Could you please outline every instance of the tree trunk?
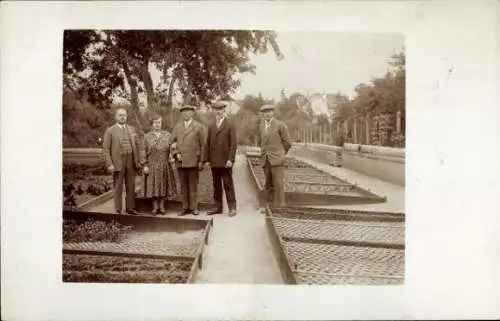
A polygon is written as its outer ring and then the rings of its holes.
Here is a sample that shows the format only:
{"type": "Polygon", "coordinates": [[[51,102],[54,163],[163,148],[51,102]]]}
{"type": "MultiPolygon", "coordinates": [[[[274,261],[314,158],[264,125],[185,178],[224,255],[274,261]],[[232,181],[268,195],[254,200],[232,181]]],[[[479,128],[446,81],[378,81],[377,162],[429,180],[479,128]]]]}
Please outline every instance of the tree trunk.
{"type": "Polygon", "coordinates": [[[167,108],[169,108],[171,109],[173,105],[173,100],[172,102],[175,84],[178,78],[178,76],[176,72],[174,71],[172,75],[172,78],[170,82],[169,87],[167,99],[167,108]]]}
{"type": "Polygon", "coordinates": [[[121,54],[121,60],[125,76],[130,88],[131,99],[130,100],[134,114],[137,124],[137,130],[140,136],[144,135],[144,130],[142,124],[142,119],[141,114],[139,108],[139,102],[138,97],[137,86],[136,82],[133,78],[127,61],[125,56],[121,54]]]}
{"type": "Polygon", "coordinates": [[[151,75],[148,68],[149,60],[145,59],[140,66],[140,71],[141,79],[143,82],[145,87],[147,99],[148,107],[153,111],[156,107],[154,96],[154,90],[151,75]]]}
{"type": "Polygon", "coordinates": [[[188,104],[192,104],[192,86],[190,82],[187,83],[187,88],[186,93],[184,97],[184,105],[188,104]]]}

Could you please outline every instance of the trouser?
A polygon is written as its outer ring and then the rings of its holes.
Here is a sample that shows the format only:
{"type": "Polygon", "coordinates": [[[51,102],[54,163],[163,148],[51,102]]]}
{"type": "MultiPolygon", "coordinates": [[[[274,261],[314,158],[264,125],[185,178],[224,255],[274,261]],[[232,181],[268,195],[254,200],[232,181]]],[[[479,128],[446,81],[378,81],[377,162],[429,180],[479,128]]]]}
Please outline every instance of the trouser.
{"type": "Polygon", "coordinates": [[[273,203],[275,207],[284,207],[285,205],[284,177],[284,168],[282,165],[272,166],[267,159],[264,166],[264,171],[266,176],[265,189],[266,200],[268,204],[273,203]]]}
{"type": "Polygon", "coordinates": [[[235,192],[232,174],[232,168],[211,168],[213,181],[214,199],[215,203],[218,210],[223,210],[223,198],[222,193],[224,188],[229,211],[236,210],[236,205],[235,192]]]}
{"type": "Polygon", "coordinates": [[[135,209],[135,181],[136,173],[134,161],[132,154],[126,154],[122,156],[122,167],[120,171],[115,171],[113,174],[113,181],[115,193],[114,198],[115,210],[121,212],[122,210],[123,183],[125,183],[126,190],[126,210],[135,209]]]}
{"type": "Polygon", "coordinates": [[[197,193],[199,177],[199,172],[198,168],[194,167],[188,168],[180,168],[178,169],[181,186],[181,195],[183,210],[198,210],[197,193]]]}

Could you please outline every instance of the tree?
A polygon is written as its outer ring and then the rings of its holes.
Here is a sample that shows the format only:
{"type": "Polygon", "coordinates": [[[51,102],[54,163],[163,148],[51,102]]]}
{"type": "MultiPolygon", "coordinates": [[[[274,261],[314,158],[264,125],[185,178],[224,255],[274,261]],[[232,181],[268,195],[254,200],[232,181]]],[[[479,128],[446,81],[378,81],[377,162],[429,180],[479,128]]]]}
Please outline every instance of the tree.
{"type": "Polygon", "coordinates": [[[70,91],[64,91],[63,96],[63,147],[101,147],[102,142],[99,140],[102,136],[106,128],[113,121],[113,114],[111,110],[107,109],[98,109],[88,102],[86,97],[81,97],[78,93],[70,91]]]}
{"type": "Polygon", "coordinates": [[[241,108],[249,111],[254,114],[258,114],[260,110],[261,107],[266,104],[274,104],[274,101],[269,99],[265,99],[263,98],[261,93],[260,92],[258,96],[248,95],[244,98],[241,104],[241,108]]]}
{"type": "Polygon", "coordinates": [[[186,103],[206,102],[232,93],[240,84],[237,76],[242,73],[254,72],[255,68],[249,61],[249,53],[266,53],[269,47],[275,52],[279,59],[283,58],[276,41],[276,33],[269,31],[244,31],[224,30],[202,31],[174,30],[166,31],[147,30],[66,30],[64,36],[63,70],[65,88],[86,92],[90,101],[105,107],[116,95],[129,100],[137,117],[139,113],[139,94],[145,94],[149,108],[167,108],[167,115],[171,109],[174,91],[181,92],[186,103]],[[155,88],[150,71],[154,68],[161,71],[162,76],[159,84],[155,88]]]}
{"type": "MultiPolygon", "coordinates": [[[[398,111],[402,112],[402,126],[404,129],[405,95],[405,53],[399,52],[390,57],[389,62],[391,67],[383,77],[374,78],[369,84],[359,84],[355,89],[356,96],[352,99],[338,95],[333,99],[335,102],[335,121],[343,121],[350,118],[353,119],[370,115],[375,120],[374,127],[374,135],[378,137],[384,137],[384,140],[379,140],[378,143],[385,144],[392,144],[392,135],[395,124],[395,116],[398,111]]],[[[400,146],[404,144],[404,138],[397,137],[395,145],[400,146]]]]}

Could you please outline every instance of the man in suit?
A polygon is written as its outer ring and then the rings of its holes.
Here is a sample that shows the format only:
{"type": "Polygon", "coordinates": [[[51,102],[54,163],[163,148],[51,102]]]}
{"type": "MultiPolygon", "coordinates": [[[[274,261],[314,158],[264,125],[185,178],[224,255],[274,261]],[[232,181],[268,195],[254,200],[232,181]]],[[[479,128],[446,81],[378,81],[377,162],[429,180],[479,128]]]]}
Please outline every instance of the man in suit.
{"type": "Polygon", "coordinates": [[[274,105],[263,105],[260,110],[262,120],[260,124],[257,137],[258,143],[261,148],[261,161],[266,177],[266,182],[265,186],[266,194],[266,199],[268,203],[273,202],[274,207],[285,207],[284,176],[284,160],[287,153],[291,147],[291,142],[287,127],[284,123],[278,120],[273,117],[274,109],[274,105]]]}
{"type": "Polygon", "coordinates": [[[138,136],[134,127],[127,124],[127,111],[122,108],[118,108],[115,114],[116,124],[110,127],[105,131],[103,141],[103,149],[105,161],[109,172],[112,173],[115,193],[114,197],[115,209],[117,213],[122,213],[122,205],[123,183],[125,183],[126,191],[126,212],[130,214],[137,214],[135,207],[135,182],[136,174],[143,164],[143,155],[140,153],[138,136]]]}
{"type": "Polygon", "coordinates": [[[236,215],[236,205],[235,192],[232,174],[232,169],[235,159],[237,145],[236,134],[236,128],[233,122],[225,116],[225,109],[228,105],[223,102],[216,102],[211,106],[216,116],[216,121],[209,126],[205,151],[205,162],[207,166],[211,167],[213,181],[214,197],[216,208],[208,212],[209,215],[222,214],[223,210],[222,188],[224,188],[230,216],[236,215]]]}
{"type": "Polygon", "coordinates": [[[188,214],[198,215],[198,206],[197,193],[199,178],[199,171],[203,169],[204,149],[206,141],[206,137],[204,125],[193,119],[195,107],[187,105],[181,107],[182,119],[174,128],[172,132],[172,154],[171,162],[176,162],[180,179],[183,209],[183,211],[178,215],[182,216],[188,214]]]}

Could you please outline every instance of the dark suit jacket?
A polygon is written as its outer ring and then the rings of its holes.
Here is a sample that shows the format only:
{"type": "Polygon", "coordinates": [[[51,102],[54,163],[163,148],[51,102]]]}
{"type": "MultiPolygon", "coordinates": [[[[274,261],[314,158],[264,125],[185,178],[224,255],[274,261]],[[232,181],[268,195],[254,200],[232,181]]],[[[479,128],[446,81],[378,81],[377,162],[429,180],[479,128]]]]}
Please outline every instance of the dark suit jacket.
{"type": "Polygon", "coordinates": [[[262,160],[262,165],[265,165],[266,158],[272,166],[283,165],[285,155],[291,147],[291,142],[287,127],[283,122],[273,118],[269,129],[266,133],[265,127],[265,123],[263,120],[260,125],[257,138],[261,149],[262,160]]]}
{"type": "Polygon", "coordinates": [[[228,160],[229,160],[233,163],[235,162],[235,158],[237,146],[236,128],[232,120],[226,117],[225,117],[220,127],[218,129],[217,126],[216,121],[209,126],[205,151],[205,162],[210,162],[211,167],[225,167],[228,160]]]}
{"type": "Polygon", "coordinates": [[[205,157],[204,155],[204,151],[206,140],[205,126],[192,118],[191,124],[185,129],[184,120],[179,121],[174,128],[172,134],[172,143],[176,143],[176,148],[170,152],[173,154],[177,152],[181,157],[181,161],[177,166],[184,167],[197,167],[199,163],[203,161],[205,157]]]}
{"type": "MultiPolygon", "coordinates": [[[[122,167],[122,163],[121,148],[120,140],[122,133],[122,131],[116,123],[105,131],[103,142],[103,149],[104,157],[106,162],[106,166],[114,165],[115,171],[121,171],[122,167]]],[[[143,153],[141,153],[141,145],[136,131],[134,127],[126,124],[126,128],[128,131],[131,139],[132,145],[132,149],[135,166],[137,171],[139,169],[144,160],[143,153]]]]}

